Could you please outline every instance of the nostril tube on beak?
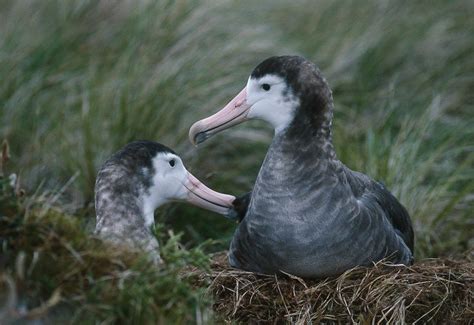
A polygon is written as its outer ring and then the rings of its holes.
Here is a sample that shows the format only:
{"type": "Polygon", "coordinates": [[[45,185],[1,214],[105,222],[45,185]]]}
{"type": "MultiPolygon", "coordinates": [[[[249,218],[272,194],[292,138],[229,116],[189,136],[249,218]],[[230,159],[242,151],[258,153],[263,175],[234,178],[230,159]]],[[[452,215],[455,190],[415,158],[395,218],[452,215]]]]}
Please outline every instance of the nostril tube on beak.
{"type": "Polygon", "coordinates": [[[234,108],[237,108],[241,106],[246,102],[246,98],[241,98],[240,100],[236,101],[236,104],[235,102],[234,108]]]}

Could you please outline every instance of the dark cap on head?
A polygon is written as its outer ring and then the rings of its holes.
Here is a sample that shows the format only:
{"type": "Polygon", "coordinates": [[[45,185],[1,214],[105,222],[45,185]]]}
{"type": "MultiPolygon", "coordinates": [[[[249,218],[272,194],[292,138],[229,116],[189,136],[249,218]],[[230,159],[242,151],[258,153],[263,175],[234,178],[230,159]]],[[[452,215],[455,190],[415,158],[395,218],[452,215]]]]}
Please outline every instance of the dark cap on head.
{"type": "Polygon", "coordinates": [[[135,141],[128,144],[123,148],[110,157],[106,164],[110,163],[115,164],[122,164],[127,166],[130,170],[135,172],[137,168],[152,168],[152,159],[159,153],[169,153],[176,154],[173,150],[162,144],[146,140],[141,140],[139,141],[135,141]]]}
{"type": "Polygon", "coordinates": [[[284,78],[289,78],[293,77],[298,74],[299,67],[306,62],[312,63],[303,57],[299,56],[273,56],[268,58],[263,61],[255,68],[251,74],[251,78],[260,78],[267,74],[275,74],[284,78]]]}

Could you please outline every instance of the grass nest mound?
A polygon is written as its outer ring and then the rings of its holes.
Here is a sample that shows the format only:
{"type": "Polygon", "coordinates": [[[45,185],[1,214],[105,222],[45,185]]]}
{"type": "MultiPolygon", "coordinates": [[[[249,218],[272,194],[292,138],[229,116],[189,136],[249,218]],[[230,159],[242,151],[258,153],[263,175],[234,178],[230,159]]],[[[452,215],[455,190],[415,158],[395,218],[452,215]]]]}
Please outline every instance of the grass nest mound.
{"type": "Polygon", "coordinates": [[[210,273],[200,273],[199,279],[210,283],[209,289],[215,297],[214,310],[225,321],[279,323],[283,322],[300,323],[320,322],[365,323],[449,323],[453,322],[468,323],[474,319],[474,274],[473,251],[463,260],[446,259],[427,259],[419,261],[409,267],[389,264],[380,262],[370,268],[360,267],[349,270],[340,276],[318,280],[306,280],[289,275],[275,276],[263,275],[237,270],[229,267],[225,253],[220,253],[214,256],[210,273]]]}

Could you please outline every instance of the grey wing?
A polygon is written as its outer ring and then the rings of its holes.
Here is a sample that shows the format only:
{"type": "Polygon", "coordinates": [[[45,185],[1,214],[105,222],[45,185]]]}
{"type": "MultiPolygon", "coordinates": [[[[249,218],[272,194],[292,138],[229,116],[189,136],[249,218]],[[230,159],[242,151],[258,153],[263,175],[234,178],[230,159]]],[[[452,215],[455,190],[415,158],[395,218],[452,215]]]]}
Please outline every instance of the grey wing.
{"type": "Polygon", "coordinates": [[[386,213],[386,216],[389,220],[397,233],[403,240],[412,253],[414,253],[414,233],[411,220],[409,215],[407,211],[403,205],[388,191],[382,183],[378,182],[374,182],[373,191],[377,199],[379,204],[383,209],[386,213]]]}
{"type": "Polygon", "coordinates": [[[370,192],[376,200],[381,209],[385,212],[385,216],[389,221],[398,235],[410,250],[413,255],[414,251],[414,233],[410,217],[407,211],[404,207],[381,182],[378,182],[371,179],[366,175],[346,169],[347,171],[347,179],[355,196],[360,197],[370,192]]]}

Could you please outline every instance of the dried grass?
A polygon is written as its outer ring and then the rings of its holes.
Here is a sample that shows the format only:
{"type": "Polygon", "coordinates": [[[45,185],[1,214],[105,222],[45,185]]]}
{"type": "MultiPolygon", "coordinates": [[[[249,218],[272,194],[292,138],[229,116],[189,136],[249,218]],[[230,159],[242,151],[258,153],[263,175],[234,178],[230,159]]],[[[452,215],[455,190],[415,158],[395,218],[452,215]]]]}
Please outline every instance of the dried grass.
{"type": "Polygon", "coordinates": [[[374,324],[397,323],[468,323],[474,319],[474,274],[473,251],[464,260],[444,259],[427,259],[417,262],[412,266],[391,265],[381,262],[371,268],[357,267],[337,277],[318,280],[306,280],[289,275],[277,276],[261,275],[229,268],[225,253],[216,254],[213,259],[211,271],[207,273],[196,271],[199,281],[210,283],[209,288],[215,299],[214,309],[221,321],[247,323],[251,322],[276,323],[286,322],[300,324],[325,322],[374,324]]]}

